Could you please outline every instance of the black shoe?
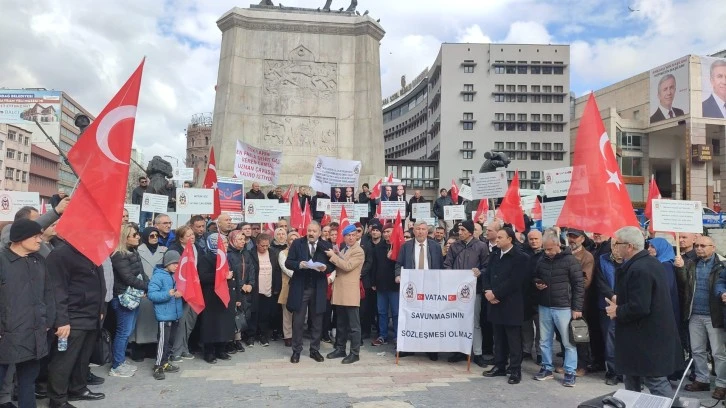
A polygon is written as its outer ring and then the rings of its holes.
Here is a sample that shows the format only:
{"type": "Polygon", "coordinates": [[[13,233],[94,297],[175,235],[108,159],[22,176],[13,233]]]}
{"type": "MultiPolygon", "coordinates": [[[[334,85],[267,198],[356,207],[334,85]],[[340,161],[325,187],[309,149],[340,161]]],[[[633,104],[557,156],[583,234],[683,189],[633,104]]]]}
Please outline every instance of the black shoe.
{"type": "Polygon", "coordinates": [[[299,363],[300,355],[300,353],[294,352],[293,353],[290,359],[291,364],[292,363],[295,364],[299,363]]]}
{"type": "Polygon", "coordinates": [[[587,372],[600,372],[605,370],[604,366],[598,363],[591,363],[593,364],[588,364],[586,367],[587,372]]]}
{"type": "Polygon", "coordinates": [[[400,358],[411,356],[415,354],[412,352],[399,352],[398,355],[399,359],[400,358]]]}
{"type": "Polygon", "coordinates": [[[495,363],[495,359],[493,358],[489,359],[484,359],[485,366],[486,365],[494,365],[495,363]]]}
{"type": "Polygon", "coordinates": [[[472,357],[472,362],[481,367],[483,367],[482,368],[486,366],[484,358],[480,355],[474,355],[473,359],[472,357]]]}
{"type": "MultiPolygon", "coordinates": [[[[35,394],[36,399],[39,400],[45,399],[48,398],[47,389],[38,389],[38,387],[36,387],[35,394]]],[[[0,404],[0,408],[2,408],[5,406],[1,405],[0,404]]],[[[18,399],[14,399],[15,401],[18,399]]],[[[10,407],[10,405],[7,406],[10,407]]]]}
{"type": "MultiPolygon", "coordinates": [[[[67,402],[63,403],[59,403],[52,401],[50,401],[49,406],[49,408],[76,408],[75,406],[67,402]]],[[[2,406],[6,408],[11,407],[15,407],[15,405],[9,405],[5,404],[2,406]]]]}
{"type": "Polygon", "coordinates": [[[485,377],[490,377],[488,378],[503,376],[501,377],[507,376],[506,370],[504,369],[499,368],[495,366],[491,369],[487,371],[485,371],[482,375],[485,377]]]}
{"type": "Polygon", "coordinates": [[[254,345],[254,339],[250,338],[247,338],[244,342],[247,347],[253,347],[254,345]]]}
{"type": "Polygon", "coordinates": [[[222,360],[230,360],[231,358],[231,357],[228,353],[222,352],[216,352],[215,355],[216,358],[222,360]]]}
{"type": "Polygon", "coordinates": [[[213,354],[208,354],[204,356],[204,359],[207,363],[212,364],[216,364],[217,362],[217,360],[213,354]]]}
{"type": "Polygon", "coordinates": [[[68,392],[68,401],[78,401],[85,400],[90,401],[101,400],[105,398],[105,394],[101,393],[94,393],[87,389],[86,389],[79,393],[68,392]]]}
{"type": "Polygon", "coordinates": [[[436,352],[430,352],[426,354],[428,355],[428,356],[431,361],[438,361],[438,353],[436,352]]]}
{"type": "Polygon", "coordinates": [[[227,343],[225,346],[225,352],[228,354],[236,354],[237,352],[236,345],[235,347],[234,343],[227,343]]]}
{"type": "Polygon", "coordinates": [[[324,335],[321,339],[322,342],[328,343],[332,343],[332,340],[329,335],[324,335]]]}
{"type": "Polygon", "coordinates": [[[517,372],[511,374],[508,380],[508,384],[514,385],[515,384],[519,384],[521,381],[521,373],[517,372]]]}
{"type": "Polygon", "coordinates": [[[316,350],[311,350],[309,356],[310,354],[310,358],[311,358],[317,362],[322,362],[324,361],[324,357],[316,350]]]}
{"type": "Polygon", "coordinates": [[[237,351],[240,352],[245,352],[245,349],[242,341],[240,340],[236,340],[235,342],[234,340],[234,345],[237,351]]]}
{"type": "Polygon", "coordinates": [[[359,356],[351,353],[342,360],[342,364],[351,364],[355,362],[359,361],[359,356]]]}
{"type": "Polygon", "coordinates": [[[468,360],[466,359],[469,357],[465,354],[457,352],[458,353],[454,353],[446,360],[450,363],[455,363],[468,360]]]}
{"type": "Polygon", "coordinates": [[[95,375],[89,370],[87,377],[87,385],[100,385],[104,383],[105,379],[101,377],[95,375]]]}
{"type": "Polygon", "coordinates": [[[346,352],[344,350],[336,349],[334,351],[328,354],[327,354],[326,358],[330,359],[343,358],[347,356],[346,352]]]}

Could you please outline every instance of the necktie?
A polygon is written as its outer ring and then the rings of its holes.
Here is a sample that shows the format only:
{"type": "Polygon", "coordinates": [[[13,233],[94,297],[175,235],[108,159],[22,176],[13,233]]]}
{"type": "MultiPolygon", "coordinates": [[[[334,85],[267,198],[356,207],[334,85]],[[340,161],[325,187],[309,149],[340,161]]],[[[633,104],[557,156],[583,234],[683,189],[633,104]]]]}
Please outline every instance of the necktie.
{"type": "Polygon", "coordinates": [[[315,245],[314,243],[310,243],[310,258],[312,259],[314,257],[315,249],[315,245]]]}
{"type": "Polygon", "coordinates": [[[348,248],[347,246],[343,249],[342,254],[345,254],[347,252],[348,248]]]}
{"type": "Polygon", "coordinates": [[[424,244],[418,244],[420,245],[419,254],[418,266],[417,268],[421,270],[424,269],[424,261],[425,257],[424,244]]]}
{"type": "Polygon", "coordinates": [[[674,114],[672,110],[670,110],[669,113],[669,118],[673,118],[674,116],[674,114]]]}

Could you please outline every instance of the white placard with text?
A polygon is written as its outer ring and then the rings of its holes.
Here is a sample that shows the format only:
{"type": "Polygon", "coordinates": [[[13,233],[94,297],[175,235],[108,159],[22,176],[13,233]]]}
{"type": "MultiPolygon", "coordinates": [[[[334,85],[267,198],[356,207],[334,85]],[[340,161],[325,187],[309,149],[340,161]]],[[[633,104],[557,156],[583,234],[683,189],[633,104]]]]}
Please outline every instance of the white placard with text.
{"type": "Polygon", "coordinates": [[[422,218],[426,218],[431,217],[431,203],[414,203],[410,206],[412,207],[412,213],[411,217],[415,219],[422,218]]]}
{"type": "Polygon", "coordinates": [[[279,219],[279,202],[275,200],[263,199],[249,199],[245,201],[245,221],[251,223],[256,223],[277,222],[279,219]]]}
{"type": "Polygon", "coordinates": [[[214,211],[214,199],[215,189],[185,188],[176,188],[176,212],[182,214],[212,214],[214,211]]]}
{"type": "Polygon", "coordinates": [[[465,209],[465,205],[452,205],[450,206],[444,206],[444,220],[448,221],[459,220],[465,220],[466,218],[465,209]]]}
{"type": "Polygon", "coordinates": [[[403,220],[406,216],[406,201],[381,201],[381,218],[386,219],[394,219],[397,217],[397,213],[400,212],[401,218],[403,220]]]}
{"type": "Polygon", "coordinates": [[[490,198],[499,198],[504,196],[508,188],[507,176],[505,171],[495,171],[497,172],[483,173],[473,173],[471,176],[471,181],[472,199],[490,198]]]}
{"type": "Polygon", "coordinates": [[[13,221],[16,212],[22,208],[28,206],[39,209],[40,202],[39,193],[35,192],[2,191],[0,194],[0,221],[13,221]]]}
{"type": "Polygon", "coordinates": [[[703,233],[703,210],[701,201],[672,200],[662,199],[656,199],[652,201],[653,221],[653,227],[654,231],[665,232],[678,232],[703,233]]]}
{"type": "Polygon", "coordinates": [[[166,213],[168,209],[168,205],[169,197],[165,195],[160,195],[148,193],[144,193],[142,200],[141,210],[145,212],[157,213],[166,213]]]}

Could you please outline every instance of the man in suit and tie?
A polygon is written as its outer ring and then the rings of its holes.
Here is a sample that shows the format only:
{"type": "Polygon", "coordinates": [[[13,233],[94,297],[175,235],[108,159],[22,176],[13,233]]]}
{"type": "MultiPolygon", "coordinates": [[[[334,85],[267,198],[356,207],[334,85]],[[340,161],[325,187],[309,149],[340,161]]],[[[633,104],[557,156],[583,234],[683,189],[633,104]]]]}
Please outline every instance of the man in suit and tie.
{"type": "Polygon", "coordinates": [[[285,263],[286,268],[294,272],[289,284],[289,293],[287,303],[287,309],[293,313],[292,354],[290,362],[298,364],[303,345],[303,333],[306,321],[306,315],[310,315],[312,323],[312,335],[310,347],[310,357],[318,362],[323,362],[324,358],[319,352],[322,335],[323,317],[326,307],[327,279],[326,274],[331,273],[334,268],[324,253],[333,247],[329,242],[320,239],[321,231],[320,224],[312,220],[307,229],[307,235],[294,241],[289,250],[287,259],[285,263]],[[309,266],[310,261],[325,264],[314,269],[309,266]]]}
{"type": "Polygon", "coordinates": [[[726,118],[726,61],[722,60],[715,60],[710,67],[710,81],[712,89],[712,93],[711,96],[702,102],[702,116],[710,118],[726,118]]]}
{"type": "Polygon", "coordinates": [[[365,258],[364,251],[358,242],[357,229],[355,225],[349,225],[342,231],[345,245],[341,252],[335,247],[324,252],[335,266],[336,272],[336,277],[333,283],[333,289],[331,303],[336,307],[337,319],[337,326],[335,346],[335,350],[327,355],[328,360],[343,357],[342,364],[349,364],[359,361],[359,354],[361,342],[361,329],[359,309],[360,305],[360,277],[365,258]],[[350,354],[346,355],[346,346],[349,338],[351,342],[350,354]]]}
{"type": "Polygon", "coordinates": [[[381,197],[381,201],[395,201],[395,197],[393,194],[392,185],[388,185],[384,187],[384,193],[381,197]]]}
{"type": "Polygon", "coordinates": [[[345,202],[352,203],[356,202],[354,194],[354,188],[352,187],[345,187],[345,202]]]}
{"type": "Polygon", "coordinates": [[[650,118],[650,123],[654,123],[660,121],[684,115],[684,111],[672,106],[676,92],[676,80],[673,74],[663,75],[659,80],[657,94],[659,101],[659,105],[653,114],[650,118]]]}
{"type": "MultiPolygon", "coordinates": [[[[402,268],[408,269],[433,270],[443,269],[443,253],[440,245],[432,239],[428,238],[428,226],[425,221],[418,220],[414,226],[414,239],[405,242],[401,248],[398,257],[395,270],[396,282],[400,284],[400,277],[402,268]]],[[[434,361],[438,360],[438,353],[434,352],[427,353],[430,360],[434,361]]],[[[399,352],[399,357],[403,357],[411,355],[412,353],[399,352]]]]}
{"type": "Polygon", "coordinates": [[[342,191],[341,187],[334,187],[331,196],[331,202],[343,202],[342,191]]]}

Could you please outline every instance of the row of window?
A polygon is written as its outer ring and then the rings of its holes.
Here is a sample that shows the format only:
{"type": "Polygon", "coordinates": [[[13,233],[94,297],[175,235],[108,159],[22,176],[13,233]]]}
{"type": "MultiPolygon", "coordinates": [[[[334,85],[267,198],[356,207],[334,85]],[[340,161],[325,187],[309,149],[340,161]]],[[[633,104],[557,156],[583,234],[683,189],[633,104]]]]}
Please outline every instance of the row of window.
{"type": "Polygon", "coordinates": [[[7,149],[6,154],[6,158],[11,159],[22,160],[24,163],[28,163],[30,155],[26,153],[24,154],[20,152],[13,149],[7,149]]]}
{"type": "Polygon", "coordinates": [[[38,188],[42,188],[55,189],[57,185],[57,181],[49,178],[39,176],[31,173],[29,176],[29,181],[32,186],[38,188]]]}
{"type": "Polygon", "coordinates": [[[409,99],[408,103],[405,103],[398,107],[388,112],[384,113],[383,118],[383,122],[385,123],[393,119],[395,119],[408,112],[427,100],[427,89],[425,86],[424,89],[414,96],[409,99]]]}
{"type": "Polygon", "coordinates": [[[517,113],[519,114],[511,113],[495,113],[495,121],[511,121],[528,122],[528,114],[531,122],[536,122],[564,122],[564,114],[537,114],[517,113]]]}
{"type": "MultiPolygon", "coordinates": [[[[530,142],[530,149],[527,148],[528,144],[527,142],[517,142],[516,147],[514,142],[495,142],[495,146],[494,149],[498,151],[507,150],[517,150],[524,151],[528,150],[541,151],[564,151],[564,147],[563,143],[535,142],[530,142]]],[[[464,142],[465,144],[468,142],[464,142]]]]}
{"type": "Polygon", "coordinates": [[[26,146],[30,146],[30,137],[28,136],[24,136],[12,130],[8,130],[7,139],[15,142],[22,143],[26,146]]]}
{"type": "Polygon", "coordinates": [[[27,180],[28,172],[20,170],[21,169],[15,169],[10,167],[6,167],[5,174],[5,179],[8,179],[12,180],[14,176],[16,182],[17,181],[27,182],[27,180]]]}
{"type": "MultiPolygon", "coordinates": [[[[516,94],[494,94],[494,102],[517,102],[524,103],[528,102],[535,103],[564,103],[564,95],[538,95],[516,94]]],[[[469,94],[464,94],[464,100],[467,101],[466,96],[469,94]]],[[[471,100],[473,100],[473,94],[468,96],[472,96],[471,100]]]]}
{"type": "Polygon", "coordinates": [[[563,161],[564,159],[564,152],[532,152],[510,151],[505,150],[503,151],[511,160],[541,160],[550,161],[548,160],[563,161]]]}
{"type": "MultiPolygon", "coordinates": [[[[512,93],[528,93],[528,85],[495,84],[495,92],[505,93],[503,92],[512,93]]],[[[564,93],[564,87],[560,85],[550,86],[552,85],[532,85],[530,89],[531,89],[530,93],[552,93],[554,89],[554,93],[564,93]]]]}
{"type": "Polygon", "coordinates": [[[61,126],[60,130],[60,134],[75,142],[78,138],[78,135],[62,126],[61,126]]]}
{"type": "Polygon", "coordinates": [[[497,131],[526,131],[541,132],[564,132],[564,124],[536,123],[495,123],[493,128],[497,131]]]}
{"type": "Polygon", "coordinates": [[[537,75],[541,74],[546,75],[564,75],[564,62],[554,62],[554,64],[550,61],[531,61],[531,66],[525,61],[499,61],[495,61],[494,72],[496,74],[528,74],[537,75]],[[500,64],[507,64],[505,65],[498,65],[500,64]]]}
{"type": "Polygon", "coordinates": [[[36,166],[41,167],[47,169],[58,169],[58,162],[44,157],[39,155],[31,155],[30,159],[31,161],[31,166],[36,166]]]}

